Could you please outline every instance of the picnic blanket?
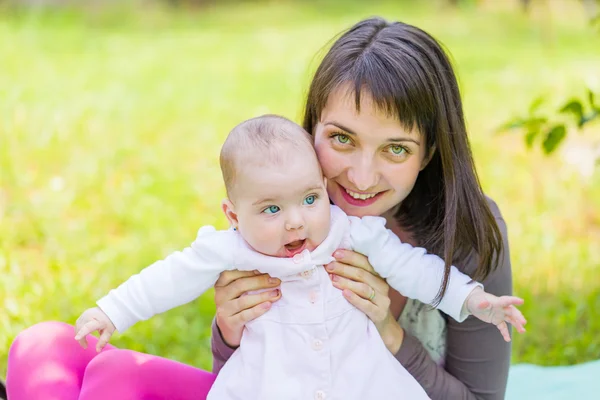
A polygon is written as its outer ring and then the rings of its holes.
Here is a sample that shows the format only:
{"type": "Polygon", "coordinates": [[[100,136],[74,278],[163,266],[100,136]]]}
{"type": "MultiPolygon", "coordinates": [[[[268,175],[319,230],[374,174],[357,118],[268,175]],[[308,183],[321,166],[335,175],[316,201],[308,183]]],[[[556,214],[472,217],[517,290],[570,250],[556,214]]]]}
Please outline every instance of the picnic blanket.
{"type": "Polygon", "coordinates": [[[600,360],[569,366],[559,366],[545,367],[528,364],[519,364],[510,366],[506,400],[534,400],[538,399],[551,400],[571,400],[600,399],[600,360]]]}

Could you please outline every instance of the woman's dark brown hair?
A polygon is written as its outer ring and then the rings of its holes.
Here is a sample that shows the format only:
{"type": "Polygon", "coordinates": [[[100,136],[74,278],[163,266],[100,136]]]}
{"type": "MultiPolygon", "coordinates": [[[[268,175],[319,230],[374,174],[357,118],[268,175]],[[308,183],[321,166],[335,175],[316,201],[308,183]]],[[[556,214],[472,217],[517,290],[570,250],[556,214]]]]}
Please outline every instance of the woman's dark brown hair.
{"type": "Polygon", "coordinates": [[[357,23],[336,40],[317,69],[309,90],[304,118],[304,128],[312,134],[331,93],[342,85],[351,85],[354,91],[356,107],[360,112],[360,96],[366,94],[371,96],[376,107],[399,120],[406,129],[410,130],[416,127],[424,136],[428,154],[433,154],[430,162],[419,174],[413,189],[400,206],[396,217],[403,229],[409,231],[421,246],[445,259],[446,267],[444,278],[436,301],[440,300],[446,289],[451,263],[460,263],[473,251],[479,258],[479,265],[472,279],[482,280],[498,266],[498,255],[502,253],[503,241],[494,217],[489,208],[477,177],[466,130],[459,88],[450,61],[437,41],[425,32],[413,26],[399,22],[388,22],[380,18],[372,18],[357,23]]]}

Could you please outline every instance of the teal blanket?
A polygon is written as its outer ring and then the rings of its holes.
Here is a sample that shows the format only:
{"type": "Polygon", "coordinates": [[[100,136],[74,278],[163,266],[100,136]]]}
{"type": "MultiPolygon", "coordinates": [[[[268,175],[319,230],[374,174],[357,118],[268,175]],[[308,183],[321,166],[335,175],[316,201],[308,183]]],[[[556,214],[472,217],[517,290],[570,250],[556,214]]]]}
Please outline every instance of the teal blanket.
{"type": "Polygon", "coordinates": [[[600,399],[600,360],[571,366],[563,366],[543,367],[526,364],[515,365],[510,367],[506,400],[533,400],[537,399],[550,400],[571,400],[600,399]]]}

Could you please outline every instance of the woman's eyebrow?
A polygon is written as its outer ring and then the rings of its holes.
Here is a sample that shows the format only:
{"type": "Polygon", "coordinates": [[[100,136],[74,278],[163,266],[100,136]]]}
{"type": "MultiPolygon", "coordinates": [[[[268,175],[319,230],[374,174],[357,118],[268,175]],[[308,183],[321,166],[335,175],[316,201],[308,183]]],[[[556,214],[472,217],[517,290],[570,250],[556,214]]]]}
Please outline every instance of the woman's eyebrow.
{"type": "Polygon", "coordinates": [[[391,138],[387,139],[387,142],[393,142],[391,143],[400,142],[405,142],[407,141],[412,142],[420,146],[420,142],[418,140],[408,137],[398,137],[394,138],[391,138]]]}
{"type": "MultiPolygon", "coordinates": [[[[341,130],[342,130],[350,135],[354,136],[358,136],[356,133],[341,124],[334,121],[326,121],[323,123],[326,127],[328,125],[332,125],[341,130]]],[[[385,141],[393,143],[400,142],[405,142],[407,141],[412,142],[420,146],[420,141],[410,137],[392,137],[394,138],[389,138],[385,141]]]]}
{"type": "Polygon", "coordinates": [[[332,125],[336,127],[341,130],[342,130],[351,135],[357,136],[357,134],[351,130],[339,123],[332,121],[326,121],[323,123],[326,127],[326,125],[332,125]]]}

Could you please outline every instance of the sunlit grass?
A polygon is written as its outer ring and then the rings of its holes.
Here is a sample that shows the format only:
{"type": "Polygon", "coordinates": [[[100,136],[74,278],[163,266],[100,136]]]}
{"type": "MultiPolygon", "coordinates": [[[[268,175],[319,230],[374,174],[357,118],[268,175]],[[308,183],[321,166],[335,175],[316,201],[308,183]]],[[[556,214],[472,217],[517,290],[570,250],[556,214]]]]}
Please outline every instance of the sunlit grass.
{"type": "MultiPolygon", "coordinates": [[[[315,55],[330,37],[360,18],[376,14],[417,24],[441,39],[453,55],[461,83],[475,156],[484,189],[500,205],[509,228],[515,291],[528,301],[523,308],[530,321],[527,334],[515,339],[513,362],[568,364],[600,357],[600,174],[585,177],[558,155],[550,159],[526,150],[518,134],[497,135],[496,126],[524,108],[539,94],[546,94],[549,106],[559,104],[567,95],[583,93],[586,84],[598,84],[600,67],[599,37],[594,37],[576,7],[553,14],[551,23],[544,23],[538,14],[528,18],[512,10],[413,8],[399,2],[340,5],[330,1],[325,7],[287,3],[209,9],[189,14],[150,9],[138,14],[62,12],[34,14],[0,14],[0,310],[0,375],[4,374],[8,346],[20,330],[39,321],[52,319],[70,322],[108,290],[152,261],[188,244],[201,224],[226,225],[218,206],[224,194],[216,157],[225,134],[240,120],[270,111],[298,119],[310,74],[316,63],[315,55]]],[[[210,369],[210,323],[214,309],[211,292],[198,301],[138,325],[112,341],[117,345],[163,356],[210,369]]]]}

